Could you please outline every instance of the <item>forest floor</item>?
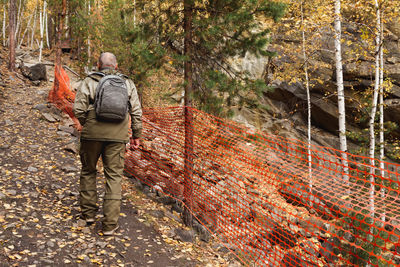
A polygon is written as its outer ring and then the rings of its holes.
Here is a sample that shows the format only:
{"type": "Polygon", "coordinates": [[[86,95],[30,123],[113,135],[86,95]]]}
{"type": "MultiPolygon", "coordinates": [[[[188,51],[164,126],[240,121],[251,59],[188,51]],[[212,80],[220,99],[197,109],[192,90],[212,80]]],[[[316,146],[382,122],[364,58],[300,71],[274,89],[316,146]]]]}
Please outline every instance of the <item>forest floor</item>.
{"type": "MultiPolygon", "coordinates": [[[[213,240],[208,243],[196,240],[192,242],[182,242],[169,233],[184,228],[179,217],[167,207],[150,199],[134,186],[129,178],[123,177],[123,197],[120,220],[120,229],[116,236],[106,237],[101,235],[101,216],[99,212],[97,223],[89,227],[81,220],[78,198],[78,189],[80,162],[75,150],[76,132],[69,132],[71,121],[66,115],[60,114],[48,107],[47,96],[52,84],[53,67],[47,69],[50,81],[35,87],[17,71],[13,74],[6,69],[7,58],[6,51],[0,49],[0,240],[0,266],[94,266],[98,265],[113,266],[239,266],[238,262],[234,260],[226,249],[219,252],[215,249],[222,247],[213,240]],[[54,122],[44,114],[43,109],[52,111],[54,122]]],[[[100,171],[98,186],[101,201],[104,178],[100,171]]]]}

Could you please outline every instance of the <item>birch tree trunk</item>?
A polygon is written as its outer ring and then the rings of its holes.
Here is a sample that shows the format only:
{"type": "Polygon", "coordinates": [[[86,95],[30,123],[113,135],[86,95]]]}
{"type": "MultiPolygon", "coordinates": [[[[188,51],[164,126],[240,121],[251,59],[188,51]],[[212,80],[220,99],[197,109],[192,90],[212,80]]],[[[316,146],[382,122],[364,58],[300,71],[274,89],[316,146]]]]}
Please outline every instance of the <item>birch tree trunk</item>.
{"type": "MultiPolygon", "coordinates": [[[[64,17],[64,28],[67,29],[69,28],[69,13],[68,15],[66,10],[64,17]]],[[[65,32],[64,38],[68,38],[68,35],[69,33],[66,29],[65,32]]]]}
{"type": "Polygon", "coordinates": [[[22,7],[22,0],[19,1],[18,12],[16,17],[16,21],[15,38],[15,39],[17,43],[17,39],[20,26],[21,19],[22,13],[21,11],[22,7]]]}
{"type": "Polygon", "coordinates": [[[336,74],[337,81],[338,101],[339,124],[339,128],[340,150],[342,151],[342,155],[343,174],[344,172],[343,178],[347,186],[349,185],[349,173],[347,155],[347,141],[346,136],[345,99],[344,95],[343,74],[342,58],[341,45],[341,0],[335,0],[335,19],[334,23],[335,35],[335,52],[336,74]]]}
{"type": "Polygon", "coordinates": [[[30,46],[32,50],[33,48],[34,41],[34,37],[36,26],[36,14],[37,16],[36,5],[35,8],[34,13],[33,24],[31,36],[31,44],[30,46]]]}
{"type": "Polygon", "coordinates": [[[39,53],[39,62],[41,62],[42,58],[43,43],[44,31],[44,25],[45,15],[44,15],[46,11],[46,3],[44,0],[43,7],[43,12],[40,8],[39,18],[40,28],[40,36],[39,53]]]}
{"type": "Polygon", "coordinates": [[[16,0],[10,0],[9,13],[9,66],[8,66],[10,71],[15,71],[15,48],[16,44],[15,40],[16,18],[16,0]]]}
{"type": "Polygon", "coordinates": [[[39,57],[38,61],[41,62],[42,54],[42,48],[43,26],[43,14],[42,9],[39,9],[39,27],[40,35],[39,39],[40,37],[39,50],[39,57]]]}
{"type": "Polygon", "coordinates": [[[28,31],[31,26],[31,22],[33,17],[33,12],[29,17],[29,19],[27,25],[23,34],[18,43],[17,49],[18,47],[18,50],[21,46],[25,37],[28,32],[28,31]]]}
{"type": "MultiPolygon", "coordinates": [[[[87,47],[88,51],[87,50],[88,58],[88,67],[90,68],[91,50],[91,46],[90,31],[91,29],[89,24],[88,31],[88,49],[87,47]]],[[[91,6],[91,0],[88,0],[88,18],[90,22],[91,6]]],[[[90,72],[91,70],[89,68],[89,70],[90,72]]]]}
{"type": "MultiPolygon", "coordinates": [[[[308,152],[309,182],[309,188],[310,194],[312,191],[313,184],[312,177],[312,166],[311,145],[311,110],[310,89],[309,81],[308,66],[308,58],[306,54],[306,43],[304,25],[304,15],[303,4],[304,2],[302,0],[301,5],[301,17],[302,39],[302,50],[304,62],[305,83],[306,83],[307,102],[308,120],[307,119],[308,124],[307,126],[308,132],[307,130],[308,136],[308,152]]],[[[312,206],[311,199],[310,201],[310,205],[312,206]]]]}
{"type": "Polygon", "coordinates": [[[375,153],[375,128],[374,130],[378,98],[379,91],[380,75],[380,51],[381,43],[380,39],[381,33],[380,34],[381,29],[380,28],[381,24],[380,11],[379,5],[377,0],[375,0],[376,16],[376,36],[375,40],[376,44],[375,53],[375,79],[373,96],[372,103],[372,107],[371,111],[369,124],[370,134],[370,141],[369,154],[371,167],[370,174],[370,206],[371,216],[374,217],[375,209],[375,168],[375,159],[374,161],[375,153]]]}
{"type": "MultiPolygon", "coordinates": [[[[384,67],[383,46],[383,42],[384,38],[383,31],[384,33],[383,16],[383,10],[381,13],[381,22],[380,31],[381,35],[380,42],[381,40],[380,51],[380,64],[379,87],[379,128],[380,128],[379,133],[380,155],[379,160],[380,158],[380,164],[381,174],[384,179],[385,177],[385,166],[383,160],[385,155],[384,124],[384,88],[383,84],[384,74],[384,67]]],[[[386,193],[384,181],[382,181],[382,185],[381,194],[382,198],[384,198],[386,193]]],[[[382,216],[382,221],[385,221],[385,212],[382,216]]]]}
{"type": "Polygon", "coordinates": [[[7,0],[4,0],[3,15],[2,34],[3,32],[3,45],[5,48],[6,44],[6,6],[7,0]]]}
{"type": "MultiPolygon", "coordinates": [[[[46,36],[46,40],[47,48],[50,48],[49,36],[48,29],[48,13],[46,9],[45,16],[45,26],[46,36]]],[[[44,2],[46,5],[47,8],[47,3],[45,0],[44,2]]]]}

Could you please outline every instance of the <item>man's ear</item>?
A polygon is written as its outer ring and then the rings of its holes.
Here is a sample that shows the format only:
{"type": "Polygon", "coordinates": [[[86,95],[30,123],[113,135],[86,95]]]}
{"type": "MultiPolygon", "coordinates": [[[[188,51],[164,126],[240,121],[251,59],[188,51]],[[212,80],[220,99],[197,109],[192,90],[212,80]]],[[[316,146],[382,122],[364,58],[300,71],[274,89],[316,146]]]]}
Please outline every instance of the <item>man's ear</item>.
{"type": "Polygon", "coordinates": [[[115,66],[115,69],[118,69],[118,62],[115,66]]]}

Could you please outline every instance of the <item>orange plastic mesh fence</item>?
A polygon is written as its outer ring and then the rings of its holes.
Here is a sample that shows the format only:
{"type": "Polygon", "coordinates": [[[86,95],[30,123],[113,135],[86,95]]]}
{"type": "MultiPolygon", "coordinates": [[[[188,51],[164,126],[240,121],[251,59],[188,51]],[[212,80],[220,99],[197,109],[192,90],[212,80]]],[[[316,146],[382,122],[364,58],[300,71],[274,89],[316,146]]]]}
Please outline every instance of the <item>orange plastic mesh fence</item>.
{"type": "MultiPolygon", "coordinates": [[[[191,125],[185,123],[185,107],[144,109],[142,149],[128,152],[126,159],[126,171],[144,183],[179,201],[190,201],[194,218],[218,237],[247,265],[284,266],[396,266],[400,265],[400,205],[399,189],[400,165],[367,158],[346,153],[347,160],[343,158],[340,151],[330,148],[308,144],[300,141],[254,131],[236,123],[221,119],[191,108],[186,108],[186,114],[193,118],[191,125]],[[185,127],[190,133],[194,142],[187,142],[186,147],[192,156],[185,154],[185,127]],[[193,189],[185,191],[185,185],[193,189]],[[185,177],[192,178],[185,182],[185,177]],[[185,156],[187,161],[185,169],[185,156]]],[[[49,100],[71,117],[79,128],[79,123],[73,115],[72,106],[75,95],[70,89],[68,76],[63,69],[55,68],[55,84],[49,95],[49,100]]]]}
{"type": "Polygon", "coordinates": [[[246,265],[285,266],[366,266],[399,265],[400,206],[399,189],[400,165],[375,160],[373,169],[369,158],[347,154],[347,160],[342,159],[340,151],[330,148],[312,145],[308,151],[308,143],[254,131],[235,123],[215,117],[192,108],[187,109],[193,118],[191,133],[193,137],[193,155],[188,177],[192,177],[192,195],[185,193],[185,114],[183,107],[144,109],[143,149],[129,152],[126,159],[126,171],[144,183],[178,200],[184,201],[190,199],[192,203],[192,212],[197,220],[222,240],[246,265]],[[309,163],[309,150],[311,155],[311,167],[309,163]]]}
{"type": "Polygon", "coordinates": [[[71,90],[69,77],[63,68],[56,65],[55,68],[55,72],[54,83],[53,87],[50,91],[48,96],[49,102],[53,103],[57,108],[63,111],[71,117],[75,124],[78,129],[80,125],[79,122],[74,116],[73,111],[73,104],[75,97],[75,93],[71,90]]]}

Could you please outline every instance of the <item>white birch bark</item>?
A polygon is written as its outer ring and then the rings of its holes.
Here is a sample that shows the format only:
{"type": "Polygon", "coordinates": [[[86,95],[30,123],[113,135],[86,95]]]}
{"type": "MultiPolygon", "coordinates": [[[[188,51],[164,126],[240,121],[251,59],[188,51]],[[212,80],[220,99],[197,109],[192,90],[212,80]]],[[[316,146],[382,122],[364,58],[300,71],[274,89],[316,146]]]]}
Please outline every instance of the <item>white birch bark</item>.
{"type": "Polygon", "coordinates": [[[381,35],[380,30],[381,22],[379,5],[377,0],[375,0],[376,16],[376,36],[375,40],[376,44],[375,53],[375,79],[373,96],[372,103],[372,107],[371,111],[369,124],[370,134],[370,141],[369,154],[371,167],[370,174],[371,172],[370,179],[370,206],[371,216],[374,217],[375,209],[375,176],[374,178],[375,170],[375,159],[374,161],[375,153],[375,131],[374,129],[377,106],[379,90],[380,76],[380,49],[381,45],[380,36],[381,35]]]}
{"type": "MultiPolygon", "coordinates": [[[[309,188],[310,194],[312,191],[313,184],[312,177],[312,165],[311,144],[311,110],[310,89],[309,83],[308,64],[308,59],[306,53],[306,43],[304,25],[304,17],[303,2],[301,2],[301,25],[302,31],[302,50],[304,62],[305,83],[306,83],[307,102],[308,118],[308,123],[307,127],[308,131],[307,130],[308,136],[308,149],[307,153],[308,157],[309,177],[309,188]]],[[[310,207],[313,204],[310,199],[310,207]]]]}
{"type": "Polygon", "coordinates": [[[31,35],[31,42],[30,46],[32,50],[33,49],[34,39],[36,24],[36,14],[37,16],[36,6],[34,12],[33,25],[31,35]]]}
{"type": "Polygon", "coordinates": [[[67,13],[65,17],[65,25],[64,27],[65,31],[64,29],[65,33],[65,38],[68,38],[69,31],[67,30],[69,27],[69,14],[67,13]]]}
{"type": "Polygon", "coordinates": [[[39,20],[40,36],[39,53],[39,62],[41,62],[42,58],[43,42],[44,24],[44,13],[45,7],[43,3],[43,9],[44,10],[40,9],[39,14],[39,20]]]}
{"type": "MultiPolygon", "coordinates": [[[[45,24],[46,40],[47,48],[50,48],[49,36],[48,29],[48,13],[46,9],[45,12],[45,24]]],[[[46,8],[47,10],[47,1],[44,1],[46,8]]]]}
{"type": "MultiPolygon", "coordinates": [[[[385,154],[384,131],[384,88],[383,84],[384,74],[384,66],[383,47],[383,43],[384,37],[383,32],[384,28],[383,23],[383,10],[381,13],[381,24],[380,31],[381,35],[380,42],[381,40],[380,51],[380,61],[379,90],[379,113],[380,111],[379,117],[380,117],[379,121],[379,125],[380,131],[379,129],[380,158],[379,156],[380,162],[381,176],[385,179],[385,166],[383,161],[385,154]]],[[[384,181],[382,181],[381,197],[384,199],[386,192],[384,185],[384,181]]],[[[382,216],[381,220],[385,222],[385,212],[382,216]]]]}
{"type": "Polygon", "coordinates": [[[3,41],[3,45],[5,48],[6,44],[6,0],[4,0],[3,13],[3,22],[2,27],[3,41]]]}
{"type": "Polygon", "coordinates": [[[341,155],[342,157],[343,173],[344,173],[343,177],[347,187],[349,184],[349,173],[347,155],[347,142],[346,135],[345,102],[344,92],[343,77],[343,73],[341,45],[341,0],[335,0],[335,19],[334,23],[335,35],[335,52],[336,74],[337,81],[338,101],[339,124],[339,128],[340,150],[342,151],[341,155]]]}
{"type": "Polygon", "coordinates": [[[25,37],[28,32],[28,31],[31,26],[31,22],[33,17],[33,12],[29,17],[29,19],[27,25],[23,34],[18,44],[17,48],[19,49],[21,46],[25,37]]]}
{"type": "MultiPolygon", "coordinates": [[[[87,50],[88,58],[88,65],[90,68],[89,64],[90,66],[91,52],[91,47],[90,30],[90,24],[89,22],[88,33],[88,39],[87,43],[88,45],[88,52],[87,50]]],[[[88,0],[88,16],[90,22],[91,6],[91,0],[88,0]]]]}

